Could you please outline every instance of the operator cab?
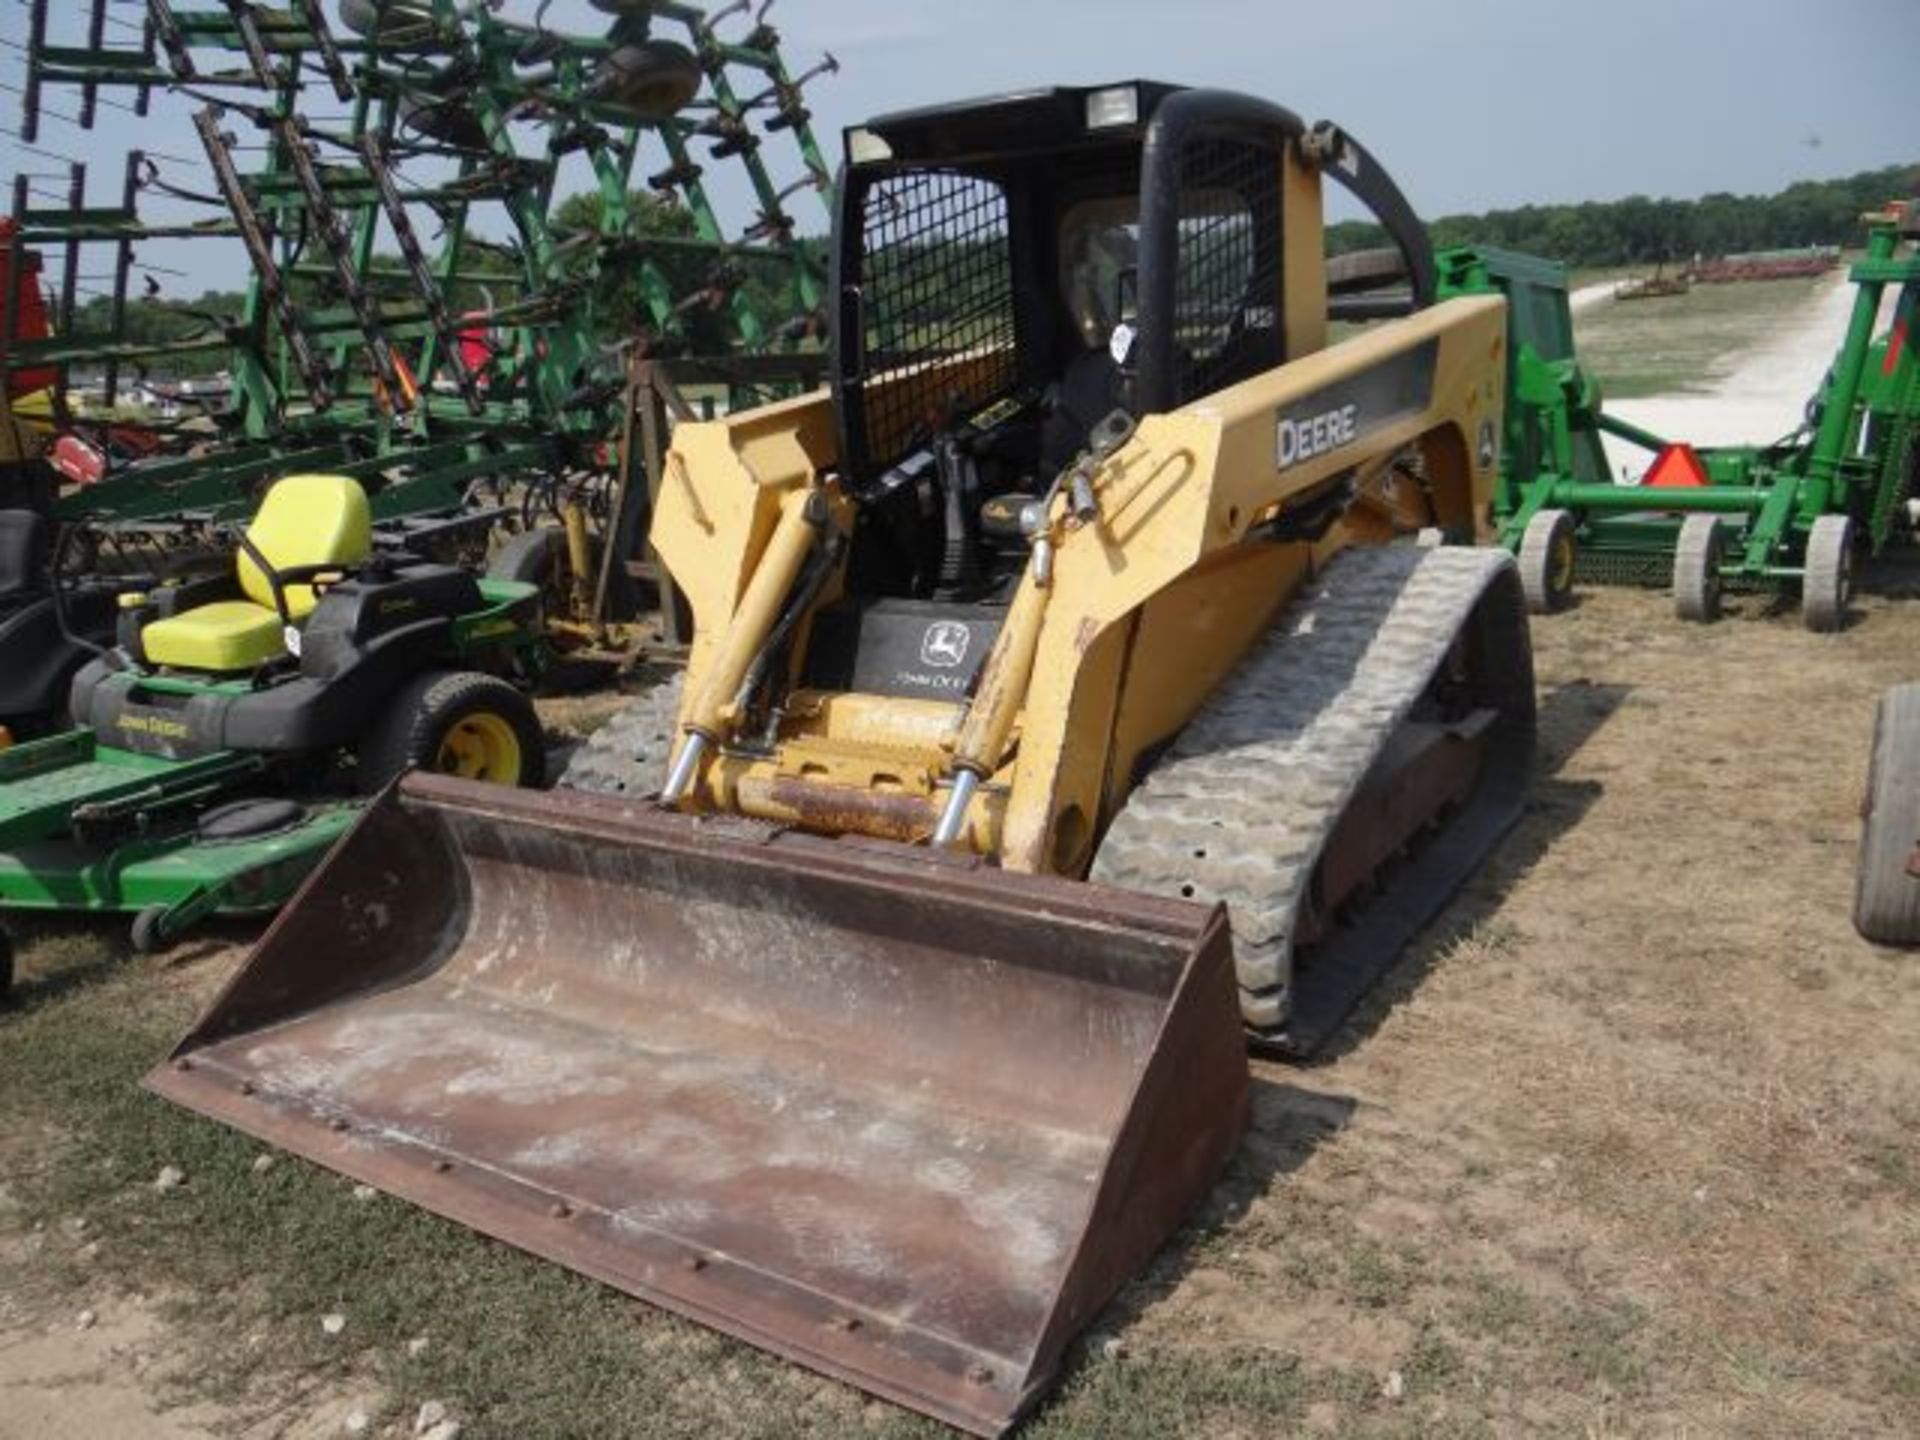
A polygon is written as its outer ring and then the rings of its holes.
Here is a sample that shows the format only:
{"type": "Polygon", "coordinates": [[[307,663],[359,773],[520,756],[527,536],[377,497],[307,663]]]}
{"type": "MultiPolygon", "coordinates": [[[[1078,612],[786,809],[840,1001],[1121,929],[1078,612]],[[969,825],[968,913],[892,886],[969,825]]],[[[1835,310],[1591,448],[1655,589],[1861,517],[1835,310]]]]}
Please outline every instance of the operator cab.
{"type": "MultiPolygon", "coordinates": [[[[1424,234],[1392,184],[1348,138],[1253,97],[1137,81],[1100,87],[1048,89],[888,115],[848,131],[833,254],[833,371],[843,473],[861,507],[846,584],[852,595],[990,604],[1007,597],[1025,561],[1032,507],[1110,417],[1165,413],[1291,359],[1283,201],[1290,171],[1320,164],[1380,212],[1414,276],[1431,275],[1424,234]]],[[[1320,312],[1291,330],[1300,349],[1322,342],[1325,290],[1295,300],[1320,312]]]]}

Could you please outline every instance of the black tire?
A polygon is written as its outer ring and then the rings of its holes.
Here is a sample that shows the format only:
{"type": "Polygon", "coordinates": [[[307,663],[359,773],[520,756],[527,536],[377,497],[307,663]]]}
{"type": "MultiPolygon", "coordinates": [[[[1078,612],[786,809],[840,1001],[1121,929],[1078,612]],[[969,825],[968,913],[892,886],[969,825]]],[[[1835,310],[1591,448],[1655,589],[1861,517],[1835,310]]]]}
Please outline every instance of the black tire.
{"type": "Polygon", "coordinates": [[[622,45],[606,57],[594,71],[590,93],[594,100],[629,112],[641,120],[668,120],[696,97],[705,75],[699,59],[689,48],[672,41],[651,40],[642,44],[622,45]]]}
{"type": "Polygon", "coordinates": [[[1529,611],[1535,614],[1548,614],[1564,610],[1571,601],[1576,557],[1575,544],[1576,521],[1570,512],[1550,508],[1538,512],[1529,522],[1523,534],[1518,556],[1519,568],[1529,611]]]}
{"type": "Polygon", "coordinates": [[[555,526],[541,526],[521,532],[511,537],[488,563],[488,577],[545,588],[567,552],[565,530],[555,526]]]}
{"type": "MultiPolygon", "coordinates": [[[[541,592],[544,613],[550,620],[585,619],[576,613],[575,581],[565,529],[555,526],[540,526],[513,536],[488,564],[488,577],[536,586],[541,592]]],[[[588,576],[589,588],[594,577],[588,576]]]]}
{"type": "Polygon", "coordinates": [[[11,936],[4,930],[0,928],[0,1004],[5,1003],[12,989],[15,977],[15,947],[11,936]]]}
{"type": "Polygon", "coordinates": [[[133,920],[130,932],[130,943],[135,953],[142,956],[152,955],[166,948],[170,943],[170,938],[163,933],[162,922],[167,912],[167,906],[153,905],[139,911],[133,920]]]}
{"type": "Polygon", "coordinates": [[[574,754],[558,782],[559,788],[642,797],[661,791],[678,737],[678,716],[684,688],[684,672],[642,694],[592,734],[574,754]]]}
{"type": "Polygon", "coordinates": [[[1878,943],[1893,945],[1920,944],[1920,880],[1907,869],[1920,846],[1920,684],[1907,684],[1888,691],[1878,704],[1868,779],[1853,915],[1855,926],[1862,936],[1878,943]]]}
{"type": "Polygon", "coordinates": [[[1823,515],[1816,519],[1809,534],[1805,551],[1802,584],[1802,608],[1805,627],[1817,633],[1834,633],[1844,628],[1852,591],[1854,551],[1856,528],[1851,518],[1843,515],[1823,515]]]}
{"type": "Polygon", "coordinates": [[[410,769],[448,770],[442,759],[452,736],[461,727],[486,717],[502,722],[511,732],[517,748],[517,767],[510,783],[526,788],[539,788],[545,777],[545,734],[531,703],[516,687],[494,676],[473,672],[431,672],[417,678],[394,696],[372,733],[358,746],[355,781],[363,792],[373,794],[410,769]]]}
{"type": "Polygon", "coordinates": [[[457,97],[426,97],[410,96],[402,99],[397,110],[401,126],[414,133],[456,149],[477,153],[488,153],[490,142],[485,129],[476,113],[457,97]]]}
{"type": "Polygon", "coordinates": [[[1725,531],[1716,515],[1698,514],[1685,518],[1675,546],[1672,596],[1678,618],[1707,624],[1718,619],[1721,613],[1722,583],[1720,570],[1723,559],[1725,531]]]}
{"type": "Polygon", "coordinates": [[[415,0],[339,0],[339,20],[346,29],[363,38],[379,38],[384,48],[397,50],[418,49],[431,43],[436,33],[430,9],[415,0]]]}

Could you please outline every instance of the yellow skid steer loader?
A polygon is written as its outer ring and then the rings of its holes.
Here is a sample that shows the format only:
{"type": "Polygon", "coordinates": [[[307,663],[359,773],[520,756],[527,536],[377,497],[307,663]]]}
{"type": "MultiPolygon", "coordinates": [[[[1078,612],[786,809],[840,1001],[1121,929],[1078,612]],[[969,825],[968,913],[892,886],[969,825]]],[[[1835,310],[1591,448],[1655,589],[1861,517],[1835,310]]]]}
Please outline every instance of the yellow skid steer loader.
{"type": "Polygon", "coordinates": [[[595,738],[549,796],[411,776],[370,809],[151,1084],[180,1102],[723,1330],[984,1435],[1006,1428],[1042,1391],[1071,1341],[1216,1180],[1246,1120],[1244,1042],[1311,1050],[1518,813],[1534,729],[1531,663],[1519,584],[1505,552],[1483,547],[1502,416],[1505,310],[1497,298],[1433,303],[1426,238],[1395,186],[1351,137],[1250,97],[1140,83],[1043,91],[891,116],[849,132],[834,243],[832,384],[824,392],[675,432],[652,536],[697,618],[685,684],[652,692],[595,738]],[[1368,202],[1401,249],[1400,292],[1329,290],[1320,205],[1325,176],[1368,202]],[[1330,317],[1382,320],[1330,344],[1330,317]]]}

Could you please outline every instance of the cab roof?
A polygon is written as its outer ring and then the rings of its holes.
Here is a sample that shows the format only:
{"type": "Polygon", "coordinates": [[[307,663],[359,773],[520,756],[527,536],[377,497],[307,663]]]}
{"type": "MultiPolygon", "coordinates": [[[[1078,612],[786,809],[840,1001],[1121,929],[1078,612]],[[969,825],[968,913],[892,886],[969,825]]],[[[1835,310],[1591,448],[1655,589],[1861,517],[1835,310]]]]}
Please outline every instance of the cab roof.
{"type": "Polygon", "coordinates": [[[852,137],[861,130],[880,137],[896,161],[941,161],[988,154],[1055,149],[1097,139],[1138,138],[1164,99],[1189,87],[1139,79],[1087,86],[1034,89],[889,113],[847,130],[848,154],[855,154],[852,137]],[[1134,122],[1091,128],[1088,122],[1088,100],[1098,93],[1132,90],[1137,98],[1134,122]]]}

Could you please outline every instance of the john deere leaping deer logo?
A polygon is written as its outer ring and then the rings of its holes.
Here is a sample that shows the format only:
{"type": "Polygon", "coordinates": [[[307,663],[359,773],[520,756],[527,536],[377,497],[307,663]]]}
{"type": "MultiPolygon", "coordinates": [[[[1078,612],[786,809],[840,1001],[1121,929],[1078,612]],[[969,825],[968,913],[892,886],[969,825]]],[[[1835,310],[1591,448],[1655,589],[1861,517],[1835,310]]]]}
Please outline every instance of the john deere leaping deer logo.
{"type": "Polygon", "coordinates": [[[960,667],[964,662],[969,648],[971,636],[969,628],[965,624],[951,621],[937,621],[927,628],[920,649],[920,657],[923,664],[935,668],[950,669],[960,667]]]}

